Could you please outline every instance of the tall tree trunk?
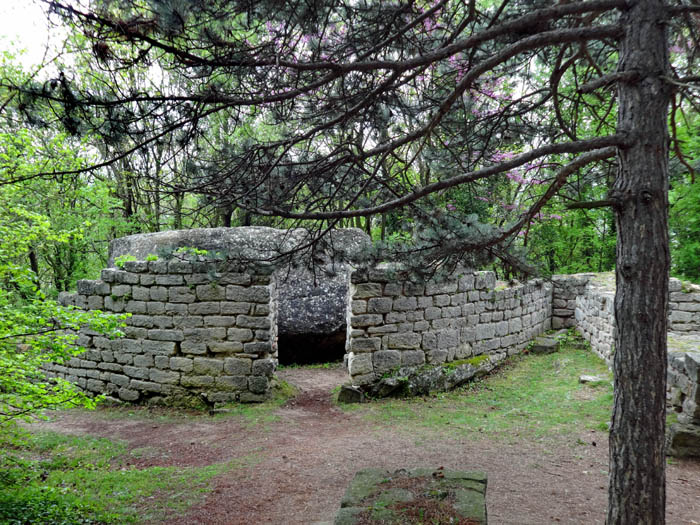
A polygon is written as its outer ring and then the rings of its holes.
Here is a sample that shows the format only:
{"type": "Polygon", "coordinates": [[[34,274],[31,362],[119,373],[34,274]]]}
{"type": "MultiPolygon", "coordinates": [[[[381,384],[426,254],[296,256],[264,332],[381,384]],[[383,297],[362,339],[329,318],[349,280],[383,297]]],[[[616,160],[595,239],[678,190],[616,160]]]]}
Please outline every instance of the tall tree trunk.
{"type": "Polygon", "coordinates": [[[618,128],[632,133],[633,145],[619,150],[619,171],[611,193],[615,206],[618,239],[617,250],[615,313],[617,328],[614,359],[615,389],[610,440],[610,463],[608,524],[665,524],[665,456],[664,452],[668,283],[670,262],[668,243],[668,144],[667,115],[670,91],[662,77],[668,75],[669,68],[664,10],[662,0],[633,0],[622,14],[621,20],[624,30],[620,51],[619,71],[637,70],[640,74],[640,81],[620,84],[618,128]]]}

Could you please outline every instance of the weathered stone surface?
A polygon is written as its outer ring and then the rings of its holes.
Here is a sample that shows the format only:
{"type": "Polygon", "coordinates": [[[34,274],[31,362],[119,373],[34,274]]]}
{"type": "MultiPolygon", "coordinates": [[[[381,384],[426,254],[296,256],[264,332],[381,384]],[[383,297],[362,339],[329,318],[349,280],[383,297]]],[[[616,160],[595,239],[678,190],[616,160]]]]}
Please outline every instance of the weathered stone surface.
{"type": "Polygon", "coordinates": [[[530,352],[534,354],[548,354],[553,353],[559,351],[560,343],[558,339],[549,337],[540,337],[535,340],[530,348],[530,352]]]}
{"type": "Polygon", "coordinates": [[[354,477],[341,500],[341,507],[334,520],[334,525],[353,525],[366,522],[362,516],[371,516],[381,522],[396,523],[408,522],[408,517],[402,515],[396,504],[428,498],[444,499],[448,493],[454,497],[453,510],[457,520],[477,524],[487,524],[486,498],[487,478],[483,472],[473,472],[445,470],[441,467],[437,469],[422,468],[404,469],[394,471],[372,468],[361,470],[354,477]],[[415,489],[406,489],[405,486],[415,486],[415,489]],[[394,487],[392,483],[397,483],[400,487],[394,487]],[[407,485],[405,479],[412,479],[407,485]]]}
{"type": "Polygon", "coordinates": [[[691,457],[700,458],[700,425],[683,424],[679,423],[675,423],[671,425],[667,438],[667,454],[677,457],[691,457]]]}
{"type": "Polygon", "coordinates": [[[363,392],[360,388],[356,386],[346,385],[342,385],[340,390],[338,394],[338,402],[347,404],[356,403],[361,403],[365,401],[365,397],[363,392]]]}

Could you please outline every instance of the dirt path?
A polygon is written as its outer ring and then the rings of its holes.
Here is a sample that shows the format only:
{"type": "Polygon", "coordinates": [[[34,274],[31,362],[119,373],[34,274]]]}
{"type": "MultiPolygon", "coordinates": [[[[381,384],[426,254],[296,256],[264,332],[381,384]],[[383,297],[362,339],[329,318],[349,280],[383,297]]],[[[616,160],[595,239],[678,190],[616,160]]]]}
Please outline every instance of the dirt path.
{"type": "MultiPolygon", "coordinates": [[[[330,389],[346,380],[341,369],[287,369],[278,375],[301,388],[300,394],[276,412],[276,421],[251,427],[238,418],[156,423],[135,415],[129,419],[113,419],[80,412],[67,413],[45,426],[58,431],[89,434],[126,440],[131,448],[149,448],[158,443],[157,453],[147,454],[131,462],[139,466],[162,465],[191,466],[239,459],[244,467],[228,471],[214,480],[214,490],[198,505],[190,509],[187,515],[166,517],[164,523],[181,525],[204,524],[246,525],[251,524],[308,524],[332,520],[346,486],[357,470],[368,467],[398,468],[423,466],[486,471],[489,477],[488,506],[490,524],[520,525],[557,523],[590,524],[604,523],[607,492],[607,436],[599,432],[587,432],[576,436],[510,445],[500,440],[460,440],[432,437],[424,432],[410,434],[392,427],[391,422],[382,425],[370,423],[357,412],[344,412],[330,403],[330,389]]],[[[668,469],[668,524],[700,524],[700,461],[675,461],[668,469]]]]}

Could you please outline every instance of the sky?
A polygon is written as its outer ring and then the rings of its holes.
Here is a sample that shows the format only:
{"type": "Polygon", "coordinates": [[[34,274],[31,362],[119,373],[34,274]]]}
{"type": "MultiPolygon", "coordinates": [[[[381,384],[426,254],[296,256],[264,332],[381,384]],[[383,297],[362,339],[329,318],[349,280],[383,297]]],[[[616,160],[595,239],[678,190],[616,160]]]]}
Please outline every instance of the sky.
{"type": "Polygon", "coordinates": [[[60,46],[62,39],[61,31],[55,28],[50,28],[43,10],[39,3],[32,0],[0,0],[0,45],[2,50],[24,48],[27,52],[20,59],[25,66],[34,66],[41,62],[45,52],[47,42],[51,42],[60,46]]]}

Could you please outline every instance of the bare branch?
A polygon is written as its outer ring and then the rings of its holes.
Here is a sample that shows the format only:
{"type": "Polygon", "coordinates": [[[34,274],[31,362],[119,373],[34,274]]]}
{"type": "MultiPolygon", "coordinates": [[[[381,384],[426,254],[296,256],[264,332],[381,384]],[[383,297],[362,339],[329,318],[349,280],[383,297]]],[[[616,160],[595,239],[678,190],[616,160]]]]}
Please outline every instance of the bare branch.
{"type": "Polygon", "coordinates": [[[633,82],[638,81],[641,77],[639,71],[621,71],[605,75],[580,86],[578,90],[579,93],[589,93],[601,87],[609,87],[618,82],[633,82]]]}

